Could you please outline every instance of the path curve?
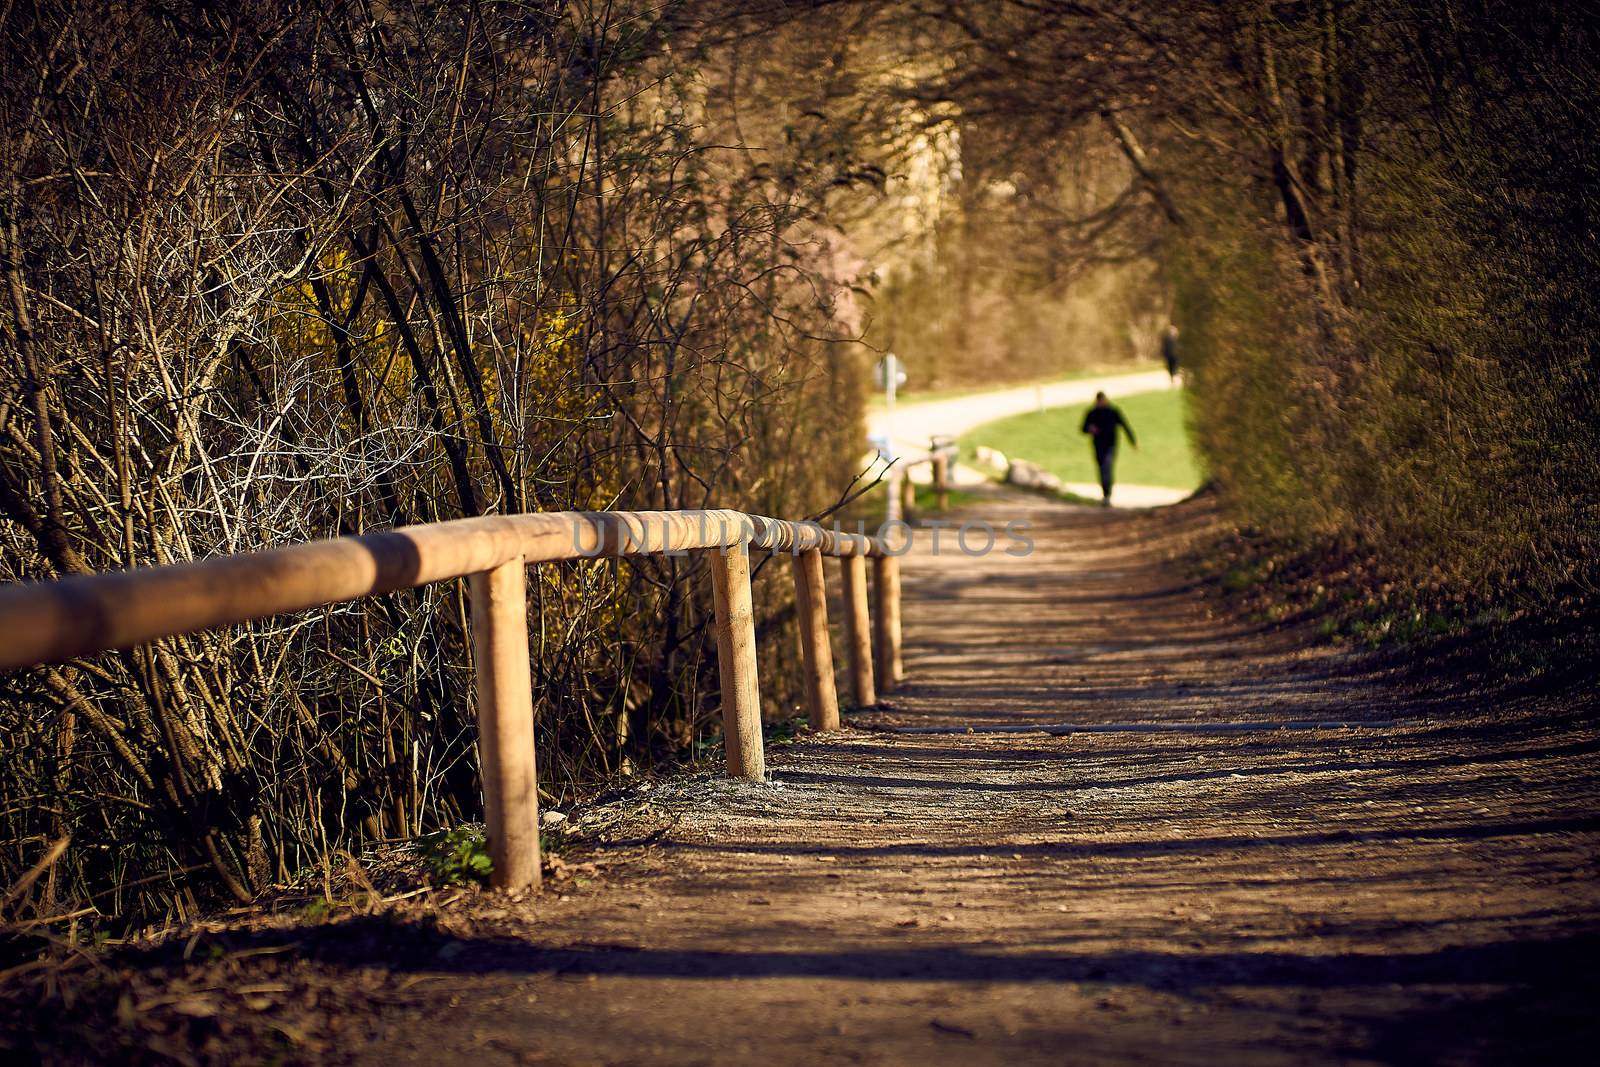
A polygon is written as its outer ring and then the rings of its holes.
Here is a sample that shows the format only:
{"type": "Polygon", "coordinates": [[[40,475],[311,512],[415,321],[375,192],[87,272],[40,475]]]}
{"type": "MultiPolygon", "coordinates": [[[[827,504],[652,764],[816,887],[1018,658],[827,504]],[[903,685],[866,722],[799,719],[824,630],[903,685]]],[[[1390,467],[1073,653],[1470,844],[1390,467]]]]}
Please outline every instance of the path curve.
{"type": "MultiPolygon", "coordinates": [[[[878,407],[869,414],[868,423],[871,435],[890,438],[898,454],[914,454],[926,451],[935,435],[959,437],[988,422],[1038,410],[1088,404],[1100,390],[1115,398],[1170,388],[1170,377],[1163,369],[1006,388],[943,399],[897,403],[892,422],[886,410],[878,407]]],[[[1165,487],[1118,483],[1113,496],[1118,506],[1140,508],[1170,505],[1188,496],[1190,491],[1165,487]]],[[[971,487],[987,483],[987,474],[959,464],[951,476],[956,486],[971,487]]],[[[1086,483],[1070,483],[1065,487],[1071,492],[1089,498],[1099,497],[1099,486],[1086,483]]],[[[913,480],[926,481],[930,476],[926,468],[912,468],[913,480]]]]}
{"type": "Polygon", "coordinates": [[[872,435],[891,435],[896,447],[911,451],[926,450],[934,435],[960,436],[985,423],[1046,408],[1087,404],[1101,390],[1113,398],[1169,388],[1170,380],[1166,370],[1136,372],[1006,388],[943,399],[897,403],[891,428],[887,411],[875,409],[867,419],[872,435]]]}

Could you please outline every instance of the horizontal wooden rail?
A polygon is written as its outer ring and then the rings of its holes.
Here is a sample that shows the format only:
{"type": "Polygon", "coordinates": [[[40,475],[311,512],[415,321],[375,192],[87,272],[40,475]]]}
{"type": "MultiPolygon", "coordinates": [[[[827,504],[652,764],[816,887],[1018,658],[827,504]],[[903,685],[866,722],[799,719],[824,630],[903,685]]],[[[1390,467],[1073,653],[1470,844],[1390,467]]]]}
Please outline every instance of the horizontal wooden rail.
{"type": "MultiPolygon", "coordinates": [[[[453,579],[469,578],[479,717],[479,754],[494,885],[510,889],[537,885],[540,865],[531,682],[524,569],[531,564],[617,556],[701,553],[710,557],[726,750],[730,774],[759,780],[765,774],[748,554],[755,549],[801,558],[840,557],[851,569],[852,668],[856,695],[871,694],[871,653],[865,615],[864,557],[874,558],[879,604],[879,657],[892,673],[880,689],[892,687],[899,661],[899,583],[882,581],[898,563],[877,538],[729,510],[672,512],[563,512],[477,517],[195,562],[0,587],[0,670],[40,665],[453,579]]],[[[796,567],[807,668],[806,684],[817,729],[837,729],[832,660],[818,643],[827,641],[821,567],[796,567]]]]}
{"type": "Polygon", "coordinates": [[[699,512],[560,512],[464,519],[188,563],[0,587],[0,670],[64,660],[177,635],[236,624],[485,572],[518,556],[529,564],[608,556],[675,553],[745,544],[755,549],[791,552],[813,547],[831,556],[882,554],[875,539],[825,530],[819,526],[719,510],[699,512]]]}

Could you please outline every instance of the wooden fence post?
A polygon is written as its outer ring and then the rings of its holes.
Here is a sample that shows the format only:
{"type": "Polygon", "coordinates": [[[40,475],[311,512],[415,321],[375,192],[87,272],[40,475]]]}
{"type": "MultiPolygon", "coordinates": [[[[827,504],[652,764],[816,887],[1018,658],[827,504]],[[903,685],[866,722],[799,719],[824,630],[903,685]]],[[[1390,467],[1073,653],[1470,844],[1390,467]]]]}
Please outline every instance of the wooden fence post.
{"type": "Polygon", "coordinates": [[[946,510],[948,497],[949,458],[947,454],[941,452],[935,454],[931,460],[933,488],[935,492],[936,510],[942,513],[946,510]]]}
{"type": "Polygon", "coordinates": [[[885,517],[887,522],[905,521],[902,512],[902,483],[905,479],[904,471],[897,466],[889,469],[886,479],[886,504],[885,517]]]}
{"type": "Polygon", "coordinates": [[[809,725],[814,731],[833,731],[841,728],[828,623],[823,559],[820,550],[810,549],[792,556],[797,618],[801,639],[809,725]]]}
{"type": "Polygon", "coordinates": [[[877,703],[873,673],[871,624],[869,618],[865,558],[859,555],[841,557],[842,589],[853,701],[859,707],[869,707],[877,703]]]}
{"type": "Polygon", "coordinates": [[[725,744],[729,776],[758,780],[764,779],[764,755],[748,549],[743,543],[706,551],[712,572],[719,672],[722,696],[725,744]]]}
{"type": "Polygon", "coordinates": [[[874,648],[877,660],[877,678],[880,691],[891,692],[903,676],[901,649],[901,620],[899,558],[890,554],[873,558],[876,607],[874,648]]]}
{"type": "Polygon", "coordinates": [[[520,556],[490,570],[468,576],[471,622],[478,701],[479,757],[484,792],[488,850],[493,864],[490,884],[499,889],[520,889],[538,886],[541,873],[533,709],[528,639],[525,561],[520,556]]]}

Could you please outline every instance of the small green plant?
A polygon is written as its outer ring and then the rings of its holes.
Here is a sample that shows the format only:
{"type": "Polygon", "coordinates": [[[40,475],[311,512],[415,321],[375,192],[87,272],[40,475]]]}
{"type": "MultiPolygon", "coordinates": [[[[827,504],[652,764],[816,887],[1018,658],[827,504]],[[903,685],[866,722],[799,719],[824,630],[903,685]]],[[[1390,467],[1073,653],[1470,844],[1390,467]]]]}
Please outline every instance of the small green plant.
{"type": "Polygon", "coordinates": [[[301,916],[304,921],[313,924],[325,921],[331,917],[337,910],[335,905],[330,901],[323,899],[314,899],[302,909],[301,916]]]}
{"type": "Polygon", "coordinates": [[[801,733],[807,726],[807,719],[802,716],[793,716],[778,722],[766,724],[764,728],[764,742],[769,746],[779,746],[793,744],[801,733]]]}
{"type": "Polygon", "coordinates": [[[722,732],[720,730],[694,739],[691,758],[693,762],[718,759],[724,748],[724,737],[722,732]]]}
{"type": "Polygon", "coordinates": [[[1261,575],[1256,567],[1236,567],[1225,573],[1222,578],[1221,583],[1223,590],[1230,593],[1238,593],[1246,590],[1260,582],[1261,575]]]}
{"type": "Polygon", "coordinates": [[[486,882],[492,871],[492,861],[487,850],[485,835],[481,830],[469,827],[458,827],[428,835],[420,840],[420,854],[424,864],[435,883],[442,886],[486,882]]]}

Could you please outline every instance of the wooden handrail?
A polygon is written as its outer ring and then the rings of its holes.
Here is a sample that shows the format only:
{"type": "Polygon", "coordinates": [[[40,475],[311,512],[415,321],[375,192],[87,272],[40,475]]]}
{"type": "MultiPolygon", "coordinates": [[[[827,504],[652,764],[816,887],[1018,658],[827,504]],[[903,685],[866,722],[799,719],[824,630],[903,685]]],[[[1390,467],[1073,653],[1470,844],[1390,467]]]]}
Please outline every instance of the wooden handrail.
{"type": "Polygon", "coordinates": [[[750,580],[749,551],[787,552],[814,562],[795,567],[811,722],[816,729],[838,729],[833,675],[820,556],[837,556],[845,568],[853,686],[858,705],[874,701],[872,636],[877,637],[880,672],[876,692],[888,692],[898,678],[900,634],[898,559],[877,538],[730,510],[667,512],[562,512],[469,518],[188,563],[0,586],[0,670],[35,666],[453,579],[468,578],[479,711],[479,748],[493,884],[507,889],[538,885],[540,867],[531,681],[524,570],[530,564],[615,556],[702,553],[711,565],[728,771],[732,775],[760,780],[764,765],[750,580]],[[866,558],[873,559],[878,603],[877,626],[868,633],[864,571],[866,558]]]}
{"type": "Polygon", "coordinates": [[[485,572],[518,556],[528,563],[724,548],[739,543],[776,552],[818,548],[825,556],[880,555],[883,548],[872,538],[727,510],[694,512],[563,512],[469,518],[182,564],[72,577],[57,581],[0,586],[0,670],[65,660],[173,636],[236,624],[485,572]]]}

